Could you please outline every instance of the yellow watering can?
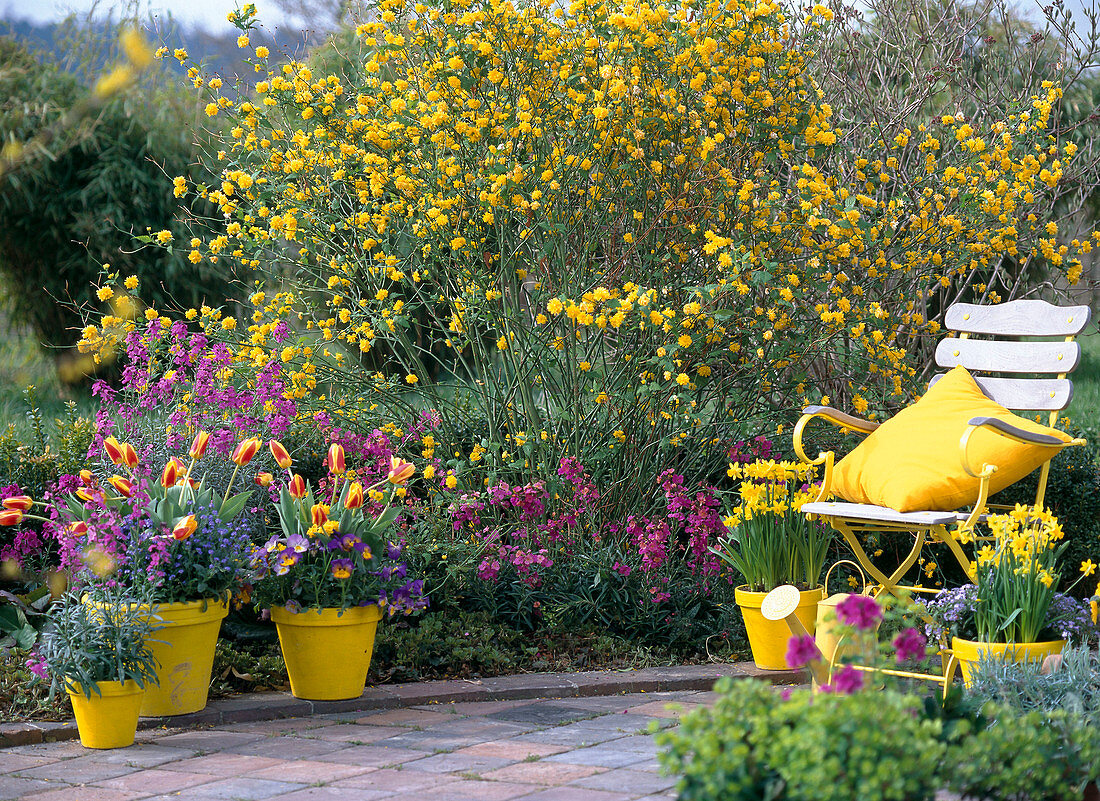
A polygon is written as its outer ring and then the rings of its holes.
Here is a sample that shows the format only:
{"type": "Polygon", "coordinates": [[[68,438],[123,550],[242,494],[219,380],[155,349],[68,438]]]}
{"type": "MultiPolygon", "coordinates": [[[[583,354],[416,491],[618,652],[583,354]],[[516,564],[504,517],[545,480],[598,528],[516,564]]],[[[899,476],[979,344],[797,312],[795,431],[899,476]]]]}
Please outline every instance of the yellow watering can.
{"type": "MultiPolygon", "coordinates": [[[[815,635],[816,644],[824,660],[830,667],[835,664],[837,659],[844,657],[868,655],[869,650],[875,649],[877,638],[877,626],[874,631],[866,632],[854,638],[850,634],[845,635],[838,631],[840,627],[836,612],[837,606],[855,593],[836,593],[818,602],[815,635]]],[[[849,560],[840,560],[832,565],[826,575],[824,584],[827,589],[831,572],[837,565],[846,564],[853,566],[859,571],[864,587],[863,594],[867,593],[866,577],[859,565],[849,560]]]]}

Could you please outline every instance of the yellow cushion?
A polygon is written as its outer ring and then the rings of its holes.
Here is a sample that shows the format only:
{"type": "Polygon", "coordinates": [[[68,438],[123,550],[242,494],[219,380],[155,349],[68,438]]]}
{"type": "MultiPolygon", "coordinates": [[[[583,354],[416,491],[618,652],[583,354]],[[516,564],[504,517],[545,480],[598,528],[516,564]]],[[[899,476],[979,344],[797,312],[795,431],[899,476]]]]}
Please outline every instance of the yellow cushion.
{"type": "MultiPolygon", "coordinates": [[[[1068,442],[1071,438],[1061,432],[1017,416],[984,395],[967,370],[960,366],[950,371],[914,403],[876,429],[835,467],[833,490],[846,501],[889,507],[900,512],[931,510],[950,511],[974,504],[979,496],[979,479],[968,476],[961,465],[960,440],[971,418],[982,416],[998,418],[1026,431],[1054,436],[1068,442]]],[[[969,451],[971,465],[993,464],[998,468],[990,480],[990,494],[1015,483],[1051,458],[1057,451],[1050,447],[1022,444],[982,428],[972,436],[969,451]]]]}

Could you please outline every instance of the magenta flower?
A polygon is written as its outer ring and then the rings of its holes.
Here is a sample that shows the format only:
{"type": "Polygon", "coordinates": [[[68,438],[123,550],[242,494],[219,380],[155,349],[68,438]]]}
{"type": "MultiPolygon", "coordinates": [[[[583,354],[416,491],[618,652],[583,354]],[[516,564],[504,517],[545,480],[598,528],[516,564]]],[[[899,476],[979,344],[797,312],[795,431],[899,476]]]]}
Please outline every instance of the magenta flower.
{"type": "Polygon", "coordinates": [[[903,630],[893,639],[892,643],[896,651],[896,658],[899,663],[910,661],[919,661],[924,659],[926,655],[926,646],[927,642],[925,636],[915,628],[910,627],[903,630]]]}
{"type": "Polygon", "coordinates": [[[841,670],[837,672],[832,683],[821,686],[821,692],[826,693],[831,692],[844,695],[852,695],[863,688],[863,674],[852,665],[845,665],[841,670]]]}
{"type": "Polygon", "coordinates": [[[877,627],[882,618],[882,609],[872,597],[852,594],[837,605],[837,616],[839,621],[845,625],[849,625],[860,631],[870,631],[877,627]]]}
{"type": "Polygon", "coordinates": [[[822,657],[812,636],[808,635],[794,635],[788,641],[788,649],[786,655],[786,660],[789,667],[793,669],[799,669],[822,657]]]}

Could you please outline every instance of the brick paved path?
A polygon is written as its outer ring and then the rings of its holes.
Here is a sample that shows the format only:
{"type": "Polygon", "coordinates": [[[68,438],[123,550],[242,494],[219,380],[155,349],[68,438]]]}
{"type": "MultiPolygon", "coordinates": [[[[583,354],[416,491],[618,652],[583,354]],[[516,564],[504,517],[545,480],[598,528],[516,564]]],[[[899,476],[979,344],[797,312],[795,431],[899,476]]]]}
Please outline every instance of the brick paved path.
{"type": "Polygon", "coordinates": [[[660,776],[650,725],[673,726],[680,711],[665,709],[670,702],[686,710],[712,701],[712,692],[632,693],[606,697],[431,704],[371,713],[347,713],[248,723],[185,731],[167,729],[140,731],[135,747],[108,751],[85,750],[74,741],[22,746],[0,750],[0,799],[28,798],[37,801],[128,801],[136,799],[327,801],[361,801],[409,799],[437,801],[651,801],[673,799],[673,779],[660,776]]]}

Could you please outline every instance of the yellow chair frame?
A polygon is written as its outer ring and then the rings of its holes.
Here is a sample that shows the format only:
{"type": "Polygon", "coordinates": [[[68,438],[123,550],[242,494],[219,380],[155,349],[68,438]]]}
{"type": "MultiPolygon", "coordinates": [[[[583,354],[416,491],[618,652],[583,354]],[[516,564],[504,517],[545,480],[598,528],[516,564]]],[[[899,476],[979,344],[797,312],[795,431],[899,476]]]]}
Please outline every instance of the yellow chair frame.
{"type": "MultiPolygon", "coordinates": [[[[818,517],[840,533],[858,561],[876,583],[873,593],[889,592],[895,595],[905,574],[916,564],[926,542],[943,542],[969,576],[975,568],[951,529],[972,530],[996,505],[988,504],[990,479],[999,466],[973,463],[967,451],[974,432],[983,428],[1018,442],[1050,447],[1050,456],[1041,466],[1035,505],[1043,506],[1051,459],[1065,447],[1085,445],[1085,439],[1066,441],[1025,431],[993,418],[974,417],[959,440],[959,457],[966,474],[980,479],[978,499],[971,509],[951,512],[934,511],[901,513],[884,507],[831,501],[835,452],[825,451],[812,458],[807,455],[803,440],[808,425],[818,418],[846,431],[868,435],[881,425],[830,407],[808,406],[794,429],[794,449],[801,461],[823,468],[822,486],[815,500],[803,508],[812,520],[818,517]],[[860,535],[869,532],[911,532],[915,543],[897,567],[888,573],[875,566],[860,542],[860,535]]],[[[1089,306],[1058,307],[1040,300],[1020,300],[996,306],[957,304],[947,310],[944,324],[949,333],[938,345],[935,356],[937,367],[949,369],[959,364],[971,371],[985,394],[1011,410],[1049,412],[1048,426],[1057,427],[1059,412],[1067,408],[1072,396],[1072,383],[1067,377],[1079,363],[1081,350],[1076,338],[1092,319],[1089,306]],[[1038,337],[1058,337],[1058,341],[1032,341],[1038,337]],[[1010,339],[976,339],[977,335],[1010,339]],[[1055,376],[1036,379],[1034,375],[1055,376]]],[[[955,663],[953,656],[940,677],[900,673],[950,683],[955,663]]],[[[912,591],[930,593],[938,592],[921,587],[908,587],[912,591]]]]}

